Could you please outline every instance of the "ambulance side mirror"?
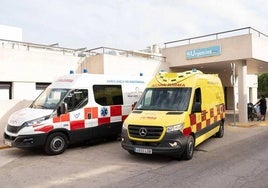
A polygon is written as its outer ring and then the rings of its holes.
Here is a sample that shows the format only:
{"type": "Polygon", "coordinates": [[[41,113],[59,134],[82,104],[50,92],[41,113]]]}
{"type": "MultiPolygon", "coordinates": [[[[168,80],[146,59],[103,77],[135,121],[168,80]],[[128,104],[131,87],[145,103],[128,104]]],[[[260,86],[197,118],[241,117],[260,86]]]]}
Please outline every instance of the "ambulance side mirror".
{"type": "Polygon", "coordinates": [[[61,103],[57,110],[57,116],[60,116],[62,114],[66,114],[67,112],[68,106],[67,108],[67,103],[63,102],[64,103],[61,103]]]}
{"type": "Polygon", "coordinates": [[[202,112],[201,111],[201,103],[199,102],[195,102],[193,106],[192,113],[202,112]]]}
{"type": "Polygon", "coordinates": [[[132,105],[132,109],[133,111],[137,103],[137,101],[135,101],[132,105]]]}

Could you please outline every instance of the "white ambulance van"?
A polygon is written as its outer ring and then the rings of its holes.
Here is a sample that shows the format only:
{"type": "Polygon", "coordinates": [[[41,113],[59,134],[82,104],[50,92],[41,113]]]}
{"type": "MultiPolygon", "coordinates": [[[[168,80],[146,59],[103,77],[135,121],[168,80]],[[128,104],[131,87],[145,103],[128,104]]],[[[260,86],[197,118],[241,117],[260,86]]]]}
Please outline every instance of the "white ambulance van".
{"type": "Polygon", "coordinates": [[[124,122],[122,130],[122,147],[130,153],[153,154],[163,154],[172,156],[177,158],[192,159],[195,147],[207,139],[214,135],[217,137],[223,137],[224,132],[225,108],[223,88],[218,75],[214,74],[203,74],[201,71],[195,70],[187,71],[180,73],[169,73],[161,72],[154,77],[149,83],[143,94],[133,110],[124,122]]]}
{"type": "Polygon", "coordinates": [[[116,137],[121,134],[122,127],[122,123],[131,111],[134,103],[138,100],[147,83],[146,77],[140,76],[134,77],[101,75],[84,73],[82,74],[71,74],[63,76],[59,78],[45,89],[33,102],[29,107],[18,111],[12,114],[8,121],[8,125],[5,127],[4,136],[5,144],[19,148],[32,148],[39,147],[43,148],[47,154],[54,155],[63,153],[69,144],[94,139],[108,137],[116,137]]]}

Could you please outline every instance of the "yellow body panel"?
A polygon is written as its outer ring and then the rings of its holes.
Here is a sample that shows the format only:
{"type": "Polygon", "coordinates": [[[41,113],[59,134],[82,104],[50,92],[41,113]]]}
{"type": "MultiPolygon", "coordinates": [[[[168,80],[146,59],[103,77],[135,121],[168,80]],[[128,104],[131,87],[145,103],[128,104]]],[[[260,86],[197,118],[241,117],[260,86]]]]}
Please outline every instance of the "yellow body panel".
{"type": "MultiPolygon", "coordinates": [[[[159,143],[162,142],[167,134],[167,127],[174,125],[184,125],[180,130],[184,136],[194,135],[195,141],[195,146],[196,146],[219,131],[220,122],[224,121],[225,115],[224,95],[222,85],[218,75],[214,74],[203,74],[201,71],[193,70],[191,71],[187,71],[180,73],[169,73],[161,72],[154,77],[149,83],[144,93],[133,112],[128,116],[124,123],[125,129],[129,125],[133,125],[137,127],[163,127],[163,133],[158,137],[153,139],[146,137],[131,135],[128,129],[128,137],[130,140],[144,142],[155,142],[159,143]],[[182,110],[176,110],[176,108],[171,108],[166,110],[163,108],[158,108],[152,105],[152,110],[149,108],[145,108],[147,104],[153,103],[154,98],[159,97],[154,95],[147,97],[150,90],[151,94],[155,90],[165,90],[171,93],[172,89],[184,89],[182,88],[189,89],[184,93],[184,100],[178,102],[178,105],[186,103],[188,107],[182,110]],[[200,103],[200,111],[193,111],[193,105],[199,103],[200,103]],[[186,98],[189,101],[185,101],[186,98]]],[[[176,104],[176,102],[182,99],[182,97],[172,98],[171,94],[165,98],[174,100],[170,104],[176,104]]],[[[167,101],[165,105],[169,104],[167,101]]]]}

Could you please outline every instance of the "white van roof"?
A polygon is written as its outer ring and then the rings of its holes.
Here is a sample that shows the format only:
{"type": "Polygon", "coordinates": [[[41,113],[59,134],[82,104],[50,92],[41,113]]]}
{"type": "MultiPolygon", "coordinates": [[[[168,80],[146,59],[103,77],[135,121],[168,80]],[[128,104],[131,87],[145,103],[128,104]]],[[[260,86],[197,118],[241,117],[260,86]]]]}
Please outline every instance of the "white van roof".
{"type": "Polygon", "coordinates": [[[52,88],[71,88],[69,89],[76,88],[86,88],[92,85],[97,84],[107,84],[111,85],[128,84],[142,84],[147,83],[148,78],[146,78],[142,76],[136,76],[116,75],[92,74],[84,73],[82,74],[71,74],[62,76],[55,80],[49,87],[52,88]]]}

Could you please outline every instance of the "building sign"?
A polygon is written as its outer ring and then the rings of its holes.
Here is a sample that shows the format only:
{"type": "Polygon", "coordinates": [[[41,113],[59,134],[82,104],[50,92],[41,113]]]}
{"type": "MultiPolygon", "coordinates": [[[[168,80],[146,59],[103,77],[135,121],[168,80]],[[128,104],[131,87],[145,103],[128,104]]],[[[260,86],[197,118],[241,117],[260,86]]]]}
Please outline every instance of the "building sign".
{"type": "Polygon", "coordinates": [[[220,55],[221,53],[221,47],[219,46],[212,46],[210,47],[204,48],[200,48],[191,50],[187,50],[186,53],[186,59],[191,59],[205,57],[220,55]]]}

